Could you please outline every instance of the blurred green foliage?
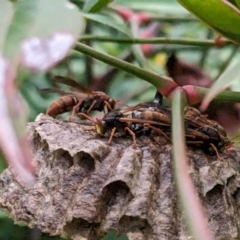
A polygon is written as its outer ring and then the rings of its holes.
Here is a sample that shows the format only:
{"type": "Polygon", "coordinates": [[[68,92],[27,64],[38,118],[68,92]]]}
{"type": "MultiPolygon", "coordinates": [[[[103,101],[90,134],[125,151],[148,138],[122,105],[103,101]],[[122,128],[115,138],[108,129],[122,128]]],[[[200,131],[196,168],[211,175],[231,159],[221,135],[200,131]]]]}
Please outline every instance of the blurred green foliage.
{"type": "Polygon", "coordinates": [[[209,26],[210,26],[222,35],[230,39],[239,44],[240,42],[240,29],[239,31],[240,21],[239,0],[232,1],[225,1],[211,0],[205,1],[183,0],[178,0],[178,2],[204,22],[209,26]]]}
{"type": "MultiPolygon", "coordinates": [[[[85,79],[87,74],[85,57],[73,51],[72,51],[67,58],[58,65],[45,74],[31,74],[21,71],[19,76],[21,83],[21,91],[27,102],[31,110],[30,121],[34,120],[37,115],[41,112],[45,112],[46,108],[52,101],[59,96],[56,94],[40,94],[37,89],[50,87],[55,85],[49,79],[55,75],[67,75],[72,77],[85,86],[91,86],[92,79],[85,79]]],[[[171,45],[163,44],[158,46],[159,51],[148,58],[150,66],[154,71],[162,75],[166,75],[165,64],[167,58],[173,51],[176,52],[180,59],[198,65],[202,65],[203,69],[214,79],[217,77],[223,66],[234,48],[234,46],[225,47],[224,49],[197,47],[189,47],[178,45],[171,45]]],[[[125,95],[124,101],[129,104],[133,104],[142,101],[149,101],[153,98],[155,90],[152,86],[133,76],[123,72],[119,71],[116,75],[107,85],[105,91],[112,97],[118,99],[125,95]],[[143,89],[139,95],[139,88],[143,89]]],[[[197,20],[189,22],[160,22],[160,30],[158,36],[162,37],[177,38],[181,38],[206,39],[211,31],[211,40],[215,34],[202,23],[197,20]]],[[[96,49],[117,57],[120,57],[127,54],[131,51],[131,45],[105,42],[92,41],[91,45],[96,49]]],[[[106,25],[95,22],[91,22],[91,34],[98,36],[126,36],[116,30],[106,25]]],[[[164,14],[170,16],[175,16],[175,9],[179,9],[179,17],[183,11],[182,15],[187,16],[182,7],[175,1],[153,1],[156,5],[155,12],[161,7],[168,9],[164,14]],[[173,6],[172,11],[170,6],[173,6]]],[[[105,73],[108,68],[105,63],[93,60],[92,69],[92,76],[99,77],[105,73]]],[[[140,1],[120,1],[117,2],[124,2],[124,5],[136,6],[132,3],[140,1]]],[[[233,58],[238,59],[239,53],[237,52],[233,58]]],[[[145,5],[140,0],[143,11],[145,5]]],[[[147,26],[142,26],[142,31],[147,26]]],[[[147,1],[145,4],[148,5],[147,1]]]]}
{"type": "MultiPolygon", "coordinates": [[[[56,86],[50,80],[54,75],[70,76],[85,86],[91,86],[94,80],[102,75],[110,68],[101,62],[92,60],[90,69],[87,63],[86,57],[72,50],[69,55],[60,63],[55,67],[46,73],[33,73],[21,68],[19,70],[18,81],[21,92],[25,99],[29,107],[30,111],[29,121],[33,121],[39,113],[44,112],[51,102],[60,96],[53,94],[47,94],[39,93],[38,89],[52,87],[56,86]],[[85,78],[92,74],[92,79],[85,78]]],[[[158,44],[156,52],[148,57],[148,61],[152,69],[159,74],[166,75],[165,64],[167,58],[173,51],[183,60],[200,66],[214,79],[221,73],[230,62],[239,58],[239,52],[235,46],[229,46],[222,49],[201,47],[189,47],[177,45],[158,44]],[[228,57],[233,55],[231,59],[228,57]]],[[[127,104],[133,104],[145,101],[151,101],[155,94],[155,88],[131,75],[118,70],[116,75],[106,85],[104,89],[110,96],[116,99],[120,99],[127,104]]],[[[202,23],[197,20],[187,21],[165,21],[159,22],[159,31],[158,36],[172,38],[184,38],[189,37],[195,39],[200,39],[213,38],[214,33],[202,23]]],[[[130,8],[137,11],[145,11],[156,14],[159,16],[188,17],[189,13],[174,0],[115,0],[116,4],[130,8]]],[[[16,239],[20,240],[27,239],[31,240],[31,230],[26,227],[21,227],[14,225],[12,220],[7,217],[4,213],[0,212],[0,239],[16,239]]],[[[87,43],[90,44],[96,49],[117,57],[125,56],[131,52],[131,44],[123,44],[91,41],[87,43]]],[[[98,22],[89,20],[90,24],[90,33],[97,36],[112,36],[127,37],[124,33],[120,32],[108,25],[102,24],[98,22]]],[[[128,238],[124,237],[117,237],[115,232],[111,231],[102,239],[107,240],[113,239],[124,240],[128,238]]],[[[119,17],[111,11],[108,11],[109,16],[112,14],[117,23],[125,24],[119,17]]],[[[62,239],[58,237],[50,237],[43,233],[39,239],[62,239]]],[[[2,155],[1,155],[0,168],[1,172],[5,167],[2,155]]],[[[72,1],[72,2],[82,6],[83,1],[72,1]]],[[[239,89],[239,83],[235,83],[233,89],[239,89]]],[[[141,27],[142,31],[148,26],[144,23],[141,27]]],[[[130,31],[129,24],[123,25],[130,31]]],[[[137,64],[136,59],[132,63],[137,64]]],[[[48,22],[52,21],[49,17],[48,22]]],[[[98,87],[101,87],[101,81],[98,87]]]]}
{"type": "Polygon", "coordinates": [[[100,239],[103,240],[127,240],[128,238],[126,236],[122,236],[118,237],[115,231],[109,231],[104,238],[100,239]]]}
{"type": "Polygon", "coordinates": [[[43,240],[59,240],[63,239],[57,236],[52,237],[47,234],[39,232],[40,231],[33,229],[35,230],[30,229],[27,227],[21,227],[17,225],[14,224],[13,220],[8,217],[7,214],[0,210],[0,239],[3,240],[38,240],[36,239],[43,240]]]}

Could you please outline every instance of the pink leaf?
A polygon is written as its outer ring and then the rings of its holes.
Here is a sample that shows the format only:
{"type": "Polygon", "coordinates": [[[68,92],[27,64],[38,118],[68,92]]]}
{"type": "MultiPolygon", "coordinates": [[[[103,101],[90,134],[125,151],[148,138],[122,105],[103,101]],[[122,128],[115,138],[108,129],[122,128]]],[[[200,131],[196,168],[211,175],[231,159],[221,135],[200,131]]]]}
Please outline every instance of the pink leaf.
{"type": "Polygon", "coordinates": [[[14,127],[15,125],[18,130],[18,124],[21,119],[18,113],[22,110],[24,115],[24,110],[18,107],[21,107],[19,95],[16,94],[16,90],[13,86],[13,82],[14,78],[8,63],[1,55],[0,58],[0,124],[1,128],[0,137],[0,145],[3,152],[4,153],[9,164],[13,169],[16,175],[19,175],[20,179],[24,182],[29,184],[33,184],[35,179],[34,174],[33,166],[31,164],[32,158],[31,151],[28,144],[25,136],[21,136],[17,137],[14,127]],[[12,110],[12,113],[15,118],[11,119],[10,114],[12,110]]]}

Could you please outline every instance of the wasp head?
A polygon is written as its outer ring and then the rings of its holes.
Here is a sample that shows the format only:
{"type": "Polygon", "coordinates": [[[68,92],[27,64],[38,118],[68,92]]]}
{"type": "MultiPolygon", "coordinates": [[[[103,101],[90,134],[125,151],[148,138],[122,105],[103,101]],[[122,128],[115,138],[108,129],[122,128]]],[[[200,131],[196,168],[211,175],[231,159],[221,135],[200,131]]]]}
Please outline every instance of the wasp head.
{"type": "Polygon", "coordinates": [[[102,120],[96,119],[95,128],[98,134],[100,135],[104,135],[104,134],[106,131],[106,122],[102,120]]]}
{"type": "Polygon", "coordinates": [[[95,125],[96,130],[99,135],[103,135],[106,131],[111,130],[115,127],[118,129],[124,128],[126,123],[124,123],[120,122],[120,118],[124,116],[121,112],[117,111],[111,111],[107,113],[101,120],[97,119],[95,125]]]}

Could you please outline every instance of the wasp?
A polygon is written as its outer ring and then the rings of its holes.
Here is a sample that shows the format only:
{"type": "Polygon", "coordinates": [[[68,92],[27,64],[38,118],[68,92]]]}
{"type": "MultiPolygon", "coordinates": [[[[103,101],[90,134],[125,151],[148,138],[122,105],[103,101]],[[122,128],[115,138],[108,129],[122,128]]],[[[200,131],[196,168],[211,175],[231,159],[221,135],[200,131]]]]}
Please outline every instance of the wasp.
{"type": "MultiPolygon", "coordinates": [[[[103,135],[107,132],[110,132],[110,136],[108,142],[109,145],[112,141],[113,136],[119,137],[126,135],[131,135],[133,139],[133,145],[136,146],[136,136],[143,135],[148,135],[153,131],[163,136],[167,139],[171,139],[171,109],[163,107],[156,102],[151,102],[149,103],[142,103],[132,107],[122,110],[109,112],[104,116],[102,120],[97,119],[96,125],[96,130],[98,134],[103,135]]],[[[186,107],[184,119],[185,123],[186,140],[186,144],[202,147],[204,151],[212,155],[215,154],[224,149],[230,142],[226,135],[226,133],[222,127],[215,121],[207,119],[207,115],[202,115],[198,110],[192,107],[186,107]]]]}
{"type": "Polygon", "coordinates": [[[97,119],[95,124],[96,130],[99,135],[103,135],[107,132],[110,132],[110,136],[108,142],[110,144],[114,135],[118,137],[126,135],[131,135],[133,139],[133,145],[136,146],[136,136],[149,134],[152,130],[164,136],[168,139],[170,139],[169,136],[161,129],[171,129],[171,123],[170,112],[168,109],[162,108],[158,103],[151,102],[147,103],[141,103],[135,106],[126,108],[126,109],[116,111],[112,111],[106,114],[101,120],[97,119]]]}
{"type": "Polygon", "coordinates": [[[199,112],[196,108],[190,107],[185,107],[185,117],[184,115],[185,123],[185,128],[187,143],[191,144],[191,143],[199,146],[199,145],[203,147],[205,151],[212,155],[216,153],[218,156],[218,152],[220,149],[220,151],[231,145],[231,143],[229,139],[228,139],[225,131],[224,128],[215,121],[207,118],[207,115],[204,115],[199,112]]]}
{"type": "Polygon", "coordinates": [[[103,92],[99,91],[93,91],[83,86],[71,78],[59,76],[55,76],[54,81],[58,83],[64,84],[74,88],[77,91],[66,91],[61,89],[55,88],[49,88],[41,89],[40,92],[45,92],[58,93],[62,95],[61,97],[52,102],[48,108],[46,113],[51,116],[56,116],[63,113],[67,112],[72,111],[71,118],[76,112],[78,116],[83,116],[87,118],[91,111],[95,110],[106,113],[107,112],[112,111],[115,107],[117,101],[116,101],[103,92]]]}
{"type": "MultiPolygon", "coordinates": [[[[218,151],[225,149],[232,145],[231,141],[227,137],[226,132],[223,127],[213,120],[209,119],[207,115],[203,115],[200,111],[193,107],[186,106],[184,110],[184,118],[185,126],[186,140],[187,144],[191,144],[202,147],[207,152],[212,155],[217,154],[218,156],[218,151]]],[[[161,107],[163,100],[162,94],[157,91],[154,98],[153,102],[158,103],[161,107]]]]}

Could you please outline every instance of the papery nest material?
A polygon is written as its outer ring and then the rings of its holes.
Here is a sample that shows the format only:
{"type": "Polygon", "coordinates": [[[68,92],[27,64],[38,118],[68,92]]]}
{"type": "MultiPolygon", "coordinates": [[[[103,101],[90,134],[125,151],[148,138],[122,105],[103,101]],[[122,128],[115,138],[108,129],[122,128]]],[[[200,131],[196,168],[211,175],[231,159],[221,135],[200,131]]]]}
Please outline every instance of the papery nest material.
{"type": "MultiPolygon", "coordinates": [[[[37,178],[36,184],[30,189],[20,184],[15,178],[10,168],[6,169],[0,176],[0,206],[7,210],[16,223],[24,223],[30,227],[37,227],[42,231],[54,235],[60,234],[71,239],[98,239],[110,229],[115,229],[119,235],[125,234],[131,239],[182,240],[189,239],[181,212],[181,207],[177,199],[174,179],[171,146],[160,136],[141,137],[137,139],[137,148],[132,148],[132,138],[115,138],[110,146],[106,144],[107,139],[98,137],[94,130],[90,130],[89,126],[57,120],[45,115],[41,114],[35,122],[29,124],[29,133],[33,142],[34,164],[36,168],[37,178]]],[[[215,235],[216,239],[240,239],[239,227],[238,223],[240,202],[240,159],[236,151],[232,150],[227,153],[221,153],[222,160],[207,155],[199,149],[187,149],[189,161],[189,170],[204,208],[211,229],[215,235]]]]}

